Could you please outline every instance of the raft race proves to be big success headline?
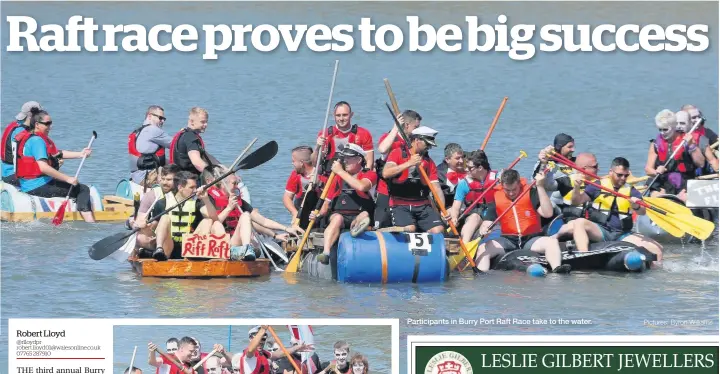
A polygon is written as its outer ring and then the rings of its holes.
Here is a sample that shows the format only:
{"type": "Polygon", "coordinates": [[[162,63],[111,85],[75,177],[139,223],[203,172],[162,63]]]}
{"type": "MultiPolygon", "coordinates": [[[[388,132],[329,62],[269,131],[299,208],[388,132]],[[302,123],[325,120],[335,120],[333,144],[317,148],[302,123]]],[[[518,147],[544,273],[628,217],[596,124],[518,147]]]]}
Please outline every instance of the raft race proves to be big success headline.
{"type": "Polygon", "coordinates": [[[93,141],[102,135],[94,132],[87,147],[79,151],[64,150],[51,140],[52,108],[28,101],[2,134],[3,187],[1,196],[3,221],[26,221],[49,219],[56,225],[76,220],[124,222],[126,228],[91,245],[88,255],[94,260],[113,258],[126,263],[140,276],[195,278],[256,277],[280,271],[348,283],[421,283],[449,281],[455,272],[491,273],[496,270],[521,271],[535,277],[584,271],[641,272],[663,266],[663,243],[674,240],[703,242],[715,232],[718,213],[717,135],[708,127],[699,107],[679,104],[677,110],[658,110],[643,177],[632,173],[628,160],[618,154],[609,165],[600,165],[590,148],[577,153],[573,135],[558,132],[544,149],[516,150],[514,162],[501,169],[489,167],[494,156],[484,151],[509,99],[504,98],[482,142],[467,150],[455,143],[444,145],[444,160],[437,164],[428,154],[442,139],[438,131],[422,124],[422,117],[416,110],[401,110],[386,78],[388,131],[375,140],[370,131],[352,122],[353,111],[349,102],[332,100],[338,68],[336,61],[325,120],[315,143],[281,151],[291,156],[293,166],[281,199],[290,216],[277,221],[263,215],[252,203],[253,181],[241,178],[242,170],[261,169],[280,152],[275,140],[256,147],[257,138],[251,141],[231,164],[221,164],[201,137],[208,127],[208,111],[200,107],[190,108],[187,126],[173,135],[164,131],[165,112],[161,105],[149,105],[142,125],[127,129],[128,174],[121,176],[113,195],[102,196],[94,186],[77,183],[79,173],[91,154],[93,141]],[[82,159],[73,177],[61,168],[65,159],[82,159]],[[515,167],[523,162],[536,164],[531,175],[521,176],[515,167]]]}

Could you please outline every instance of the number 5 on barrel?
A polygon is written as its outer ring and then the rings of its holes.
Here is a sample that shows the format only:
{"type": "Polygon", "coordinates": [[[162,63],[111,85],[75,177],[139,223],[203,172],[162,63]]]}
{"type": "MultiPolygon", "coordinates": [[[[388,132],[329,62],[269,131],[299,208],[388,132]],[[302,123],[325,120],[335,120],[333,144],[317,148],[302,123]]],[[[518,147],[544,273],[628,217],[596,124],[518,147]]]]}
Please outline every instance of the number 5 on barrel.
{"type": "Polygon", "coordinates": [[[428,233],[408,233],[409,238],[408,249],[410,251],[414,254],[422,255],[426,255],[431,252],[431,247],[430,238],[428,233]]]}

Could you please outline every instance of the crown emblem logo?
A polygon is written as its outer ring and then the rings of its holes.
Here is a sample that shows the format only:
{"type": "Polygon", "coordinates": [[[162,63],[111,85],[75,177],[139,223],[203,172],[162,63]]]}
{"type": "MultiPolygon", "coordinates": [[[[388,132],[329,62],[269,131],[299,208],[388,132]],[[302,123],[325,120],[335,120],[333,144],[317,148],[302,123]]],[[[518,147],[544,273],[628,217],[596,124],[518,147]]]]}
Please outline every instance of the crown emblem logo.
{"type": "Polygon", "coordinates": [[[461,369],[462,365],[454,361],[445,361],[438,365],[438,374],[460,374],[461,369]]]}

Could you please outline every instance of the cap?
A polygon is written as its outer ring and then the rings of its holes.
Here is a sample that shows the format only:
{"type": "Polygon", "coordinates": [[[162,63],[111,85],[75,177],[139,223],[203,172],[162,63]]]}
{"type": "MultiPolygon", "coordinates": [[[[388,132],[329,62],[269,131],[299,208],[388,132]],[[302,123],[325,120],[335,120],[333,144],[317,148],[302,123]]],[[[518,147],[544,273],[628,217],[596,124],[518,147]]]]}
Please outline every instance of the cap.
{"type": "MultiPolygon", "coordinates": [[[[254,327],[249,330],[248,335],[250,336],[254,335],[258,333],[261,326],[260,327],[259,325],[254,327]]],[[[267,332],[264,334],[267,335],[267,332]]]]}
{"type": "Polygon", "coordinates": [[[43,108],[38,102],[34,101],[30,101],[23,104],[22,109],[21,107],[21,112],[16,115],[16,120],[20,120],[18,121],[24,120],[30,115],[33,108],[37,108],[39,110],[43,110],[43,108]]]}
{"type": "Polygon", "coordinates": [[[351,157],[356,156],[365,157],[366,153],[359,145],[350,143],[350,144],[341,145],[338,149],[338,153],[342,156],[351,157]]]}
{"type": "Polygon", "coordinates": [[[564,133],[559,133],[561,134],[556,135],[554,139],[553,145],[555,149],[555,150],[559,152],[563,147],[569,143],[574,141],[573,137],[564,133]]]}
{"type": "Polygon", "coordinates": [[[426,126],[421,126],[412,131],[411,135],[412,135],[425,141],[432,146],[438,146],[435,142],[435,138],[438,133],[439,132],[435,130],[426,126]]]}

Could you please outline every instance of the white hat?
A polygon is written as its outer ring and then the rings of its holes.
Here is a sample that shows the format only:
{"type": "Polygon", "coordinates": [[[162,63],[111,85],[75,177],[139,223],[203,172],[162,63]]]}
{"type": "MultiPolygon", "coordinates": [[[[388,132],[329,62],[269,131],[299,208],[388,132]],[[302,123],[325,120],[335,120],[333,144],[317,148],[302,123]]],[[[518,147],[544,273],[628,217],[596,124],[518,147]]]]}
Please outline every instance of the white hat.
{"type": "Polygon", "coordinates": [[[365,157],[366,153],[359,145],[351,143],[342,145],[338,148],[338,153],[342,156],[346,156],[351,157],[356,156],[365,157]]]}
{"type": "Polygon", "coordinates": [[[32,109],[36,108],[39,110],[43,110],[43,108],[38,102],[34,101],[30,101],[23,104],[22,109],[21,107],[21,112],[16,115],[16,120],[21,121],[26,119],[31,113],[32,109]]]}
{"type": "Polygon", "coordinates": [[[439,132],[435,130],[426,126],[421,126],[412,131],[411,135],[419,138],[425,141],[432,146],[438,146],[435,142],[435,138],[438,133],[439,132]]]}
{"type": "MultiPolygon", "coordinates": [[[[261,327],[262,326],[258,326],[260,325],[254,327],[249,330],[248,335],[251,336],[258,333],[261,327]]],[[[267,335],[267,332],[265,332],[265,335],[267,335]]]]}

